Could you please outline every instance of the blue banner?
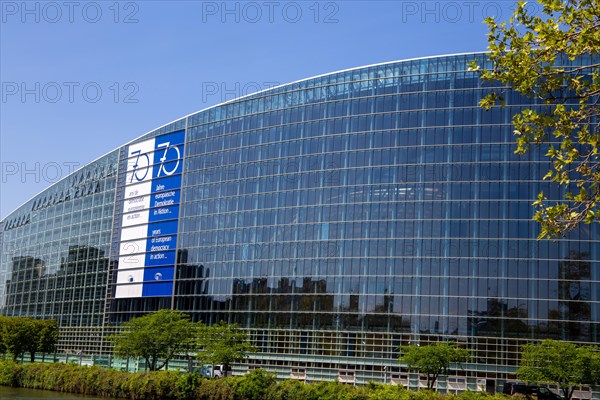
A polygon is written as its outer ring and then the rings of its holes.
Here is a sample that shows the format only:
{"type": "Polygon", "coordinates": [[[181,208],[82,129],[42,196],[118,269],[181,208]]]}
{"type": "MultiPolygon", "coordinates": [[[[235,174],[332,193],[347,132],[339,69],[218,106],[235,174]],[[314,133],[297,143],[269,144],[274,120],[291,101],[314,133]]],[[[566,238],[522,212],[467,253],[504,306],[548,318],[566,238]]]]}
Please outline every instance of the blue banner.
{"type": "Polygon", "coordinates": [[[166,191],[154,194],[151,195],[151,202],[150,206],[153,208],[158,207],[163,207],[178,204],[180,203],[180,190],[169,190],[171,191],[166,191]]]}
{"type": "Polygon", "coordinates": [[[169,190],[178,189],[181,187],[181,181],[182,175],[177,175],[164,178],[160,178],[153,180],[152,185],[152,193],[156,193],[169,190]]]}
{"type": "Polygon", "coordinates": [[[176,250],[177,235],[169,235],[167,236],[155,237],[151,238],[147,241],[146,248],[146,252],[171,251],[176,250]]]}
{"type": "Polygon", "coordinates": [[[155,143],[153,179],[181,174],[183,161],[183,152],[184,148],[183,144],[185,139],[183,131],[165,135],[156,138],[155,143]]]}
{"type": "Polygon", "coordinates": [[[174,266],[169,266],[154,268],[144,268],[144,276],[143,278],[144,282],[172,281],[174,277],[174,266]]]}
{"type": "Polygon", "coordinates": [[[148,237],[153,237],[167,235],[172,235],[177,234],[178,228],[178,221],[170,221],[153,223],[148,225],[148,237]]]}
{"type": "Polygon", "coordinates": [[[176,251],[160,251],[156,252],[148,253],[145,256],[145,267],[151,266],[155,266],[170,265],[175,264],[176,260],[176,251]]]}
{"type": "Polygon", "coordinates": [[[142,290],[142,297],[146,297],[171,296],[173,291],[173,282],[171,281],[163,282],[158,281],[154,282],[144,282],[142,290]]]}
{"type": "MultiPolygon", "coordinates": [[[[142,250],[135,278],[131,270],[117,269],[117,281],[122,283],[116,286],[115,298],[158,296],[171,296],[173,291],[174,267],[176,259],[178,224],[181,196],[182,174],[185,137],[185,130],[159,136],[129,145],[127,149],[127,166],[122,223],[123,229],[120,242],[125,243],[130,241],[142,250]]],[[[130,257],[127,246],[121,246],[120,258],[130,257]]]]}
{"type": "Polygon", "coordinates": [[[179,216],[179,205],[172,205],[174,206],[154,208],[150,210],[149,221],[152,222],[163,221],[173,219],[177,219],[179,216]]]}

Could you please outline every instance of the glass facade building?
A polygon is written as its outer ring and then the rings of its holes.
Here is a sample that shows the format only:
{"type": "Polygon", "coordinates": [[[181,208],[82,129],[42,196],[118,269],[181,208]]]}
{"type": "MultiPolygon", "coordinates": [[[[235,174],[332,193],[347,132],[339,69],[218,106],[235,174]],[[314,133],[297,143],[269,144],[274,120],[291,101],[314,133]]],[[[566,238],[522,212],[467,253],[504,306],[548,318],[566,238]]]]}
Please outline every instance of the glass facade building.
{"type": "Polygon", "coordinates": [[[398,345],[453,340],[472,351],[473,359],[438,384],[450,390],[488,388],[513,377],[522,344],[545,337],[591,344],[600,342],[600,248],[598,224],[581,226],[564,240],[536,241],[539,226],[531,220],[532,202],[540,191],[558,199],[561,189],[542,179],[550,165],[540,148],[523,157],[516,155],[510,117],[525,107],[543,107],[507,89],[505,107],[486,111],[477,106],[480,99],[496,87],[484,85],[466,64],[476,58],[486,65],[485,54],[469,54],[400,61],[342,71],[269,89],[192,114],[149,133],[96,160],[28,201],[1,222],[0,308],[3,314],[58,319],[62,330],[60,349],[97,353],[110,352],[104,337],[130,318],[162,308],[176,308],[208,324],[224,320],[247,328],[260,351],[235,370],[258,366],[276,371],[280,377],[312,380],[337,379],[348,382],[393,381],[418,387],[419,378],[398,365],[398,345]]]}

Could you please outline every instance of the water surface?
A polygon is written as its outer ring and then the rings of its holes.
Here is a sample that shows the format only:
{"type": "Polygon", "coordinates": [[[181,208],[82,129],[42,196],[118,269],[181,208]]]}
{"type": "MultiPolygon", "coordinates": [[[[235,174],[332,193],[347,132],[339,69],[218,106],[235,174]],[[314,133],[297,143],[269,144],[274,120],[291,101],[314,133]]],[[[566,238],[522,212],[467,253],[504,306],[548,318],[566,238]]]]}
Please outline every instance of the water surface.
{"type": "Polygon", "coordinates": [[[57,399],[64,400],[68,399],[72,400],[79,399],[93,399],[116,400],[116,399],[105,398],[94,396],[88,396],[64,393],[43,390],[29,389],[5,387],[0,386],[0,399],[22,400],[41,399],[52,400],[57,399]]]}

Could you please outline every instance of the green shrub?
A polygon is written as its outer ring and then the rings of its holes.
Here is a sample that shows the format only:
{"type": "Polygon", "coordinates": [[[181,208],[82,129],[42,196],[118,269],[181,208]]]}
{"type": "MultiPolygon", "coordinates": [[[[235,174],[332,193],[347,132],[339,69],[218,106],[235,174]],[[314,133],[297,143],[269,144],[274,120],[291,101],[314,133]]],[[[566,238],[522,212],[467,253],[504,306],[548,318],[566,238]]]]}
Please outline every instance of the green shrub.
{"type": "Polygon", "coordinates": [[[127,387],[128,397],[133,400],[149,400],[172,399],[178,399],[178,394],[177,385],[179,378],[179,373],[172,371],[156,371],[130,374],[127,380],[127,387]]]}
{"type": "Polygon", "coordinates": [[[276,384],[276,378],[275,374],[266,371],[262,369],[256,369],[251,373],[239,378],[235,380],[233,389],[234,391],[234,400],[261,400],[265,398],[267,393],[272,386],[276,384]]]}
{"type": "Polygon", "coordinates": [[[1,361],[0,366],[0,385],[50,390],[79,394],[95,395],[104,397],[127,398],[134,400],[176,399],[185,400],[194,398],[201,378],[193,374],[181,374],[171,371],[163,371],[148,373],[131,373],[96,367],[90,367],[59,363],[52,364],[36,363],[23,365],[8,361],[1,361]]]}
{"type": "Polygon", "coordinates": [[[212,379],[208,379],[202,380],[202,382],[196,393],[198,400],[232,400],[234,395],[234,390],[233,388],[235,379],[240,379],[238,378],[230,378],[212,379]]]}
{"type": "Polygon", "coordinates": [[[0,385],[5,386],[20,387],[20,382],[21,371],[23,368],[23,366],[12,361],[2,361],[0,364],[0,385]]]}
{"type": "Polygon", "coordinates": [[[186,373],[180,375],[176,382],[177,398],[183,400],[191,400],[196,398],[196,394],[202,382],[203,378],[199,374],[191,373],[186,373]]]}
{"type": "Polygon", "coordinates": [[[367,397],[368,400],[407,400],[409,395],[408,391],[401,386],[397,385],[371,384],[367,387],[369,391],[367,397]]]}
{"type": "Polygon", "coordinates": [[[406,400],[440,400],[447,399],[447,396],[431,390],[422,389],[418,391],[411,391],[407,390],[406,393],[407,395],[406,400]]]}
{"type": "Polygon", "coordinates": [[[276,385],[272,386],[267,395],[267,400],[306,400],[306,391],[307,385],[299,381],[295,380],[286,380],[281,382],[276,385]]]}
{"type": "Polygon", "coordinates": [[[305,400],[336,400],[343,399],[348,396],[351,392],[355,390],[354,386],[347,385],[337,382],[318,382],[307,385],[305,400]]]}
{"type": "Polygon", "coordinates": [[[472,391],[464,391],[455,398],[462,400],[492,400],[509,399],[511,398],[502,394],[497,394],[495,395],[480,391],[476,392],[472,391]]]}
{"type": "Polygon", "coordinates": [[[445,395],[427,390],[411,391],[398,386],[371,383],[362,387],[356,387],[334,382],[321,382],[305,384],[294,380],[287,380],[277,384],[275,375],[260,368],[242,377],[232,377],[217,379],[206,379],[197,374],[182,373],[166,371],[132,373],[97,367],[90,367],[59,363],[48,363],[18,364],[11,361],[0,361],[0,385],[50,390],[80,394],[136,400],[309,400],[506,400],[504,395],[492,395],[481,392],[464,392],[459,395],[445,395]]]}

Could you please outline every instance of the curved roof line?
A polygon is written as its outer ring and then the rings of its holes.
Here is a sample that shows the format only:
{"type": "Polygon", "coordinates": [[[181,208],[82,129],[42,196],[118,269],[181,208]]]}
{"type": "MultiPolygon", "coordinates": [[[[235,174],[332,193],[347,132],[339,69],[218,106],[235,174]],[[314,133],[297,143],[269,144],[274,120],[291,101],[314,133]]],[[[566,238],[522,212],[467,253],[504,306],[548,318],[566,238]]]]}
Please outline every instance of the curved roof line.
{"type": "Polygon", "coordinates": [[[305,78],[265,89],[255,92],[211,106],[191,114],[192,115],[205,111],[211,108],[224,105],[241,100],[247,97],[252,96],[275,89],[318,78],[339,73],[346,72],[373,67],[390,64],[435,58],[439,58],[452,57],[464,55],[475,55],[488,53],[488,51],[480,51],[478,52],[470,52],[439,55],[418,57],[400,60],[391,61],[372,64],[356,67],[349,68],[332,72],[321,74],[307,78],[305,78]]]}
{"type": "Polygon", "coordinates": [[[454,57],[464,55],[476,55],[488,53],[488,51],[478,51],[474,52],[468,52],[449,54],[426,56],[384,62],[349,68],[317,75],[282,84],[255,92],[204,108],[171,121],[149,131],[127,142],[87,163],[58,181],[49,186],[32,196],[12,211],[4,218],[0,220],[2,224],[11,214],[36,197],[66,179],[75,174],[87,166],[105,157],[111,153],[118,150],[123,147],[133,143],[147,135],[157,130],[181,120],[186,119],[193,115],[207,111],[211,109],[232,103],[237,102],[246,98],[287,86],[306,81],[322,77],[339,73],[389,64],[436,58],[454,57]]]}
{"type": "MultiPolygon", "coordinates": [[[[452,57],[464,55],[475,55],[488,53],[488,51],[479,51],[477,52],[468,52],[451,54],[427,56],[391,61],[378,63],[355,67],[345,69],[321,74],[282,84],[251,93],[204,108],[181,117],[149,131],[133,139],[119,147],[119,148],[132,143],[142,138],[146,135],[154,131],[183,119],[188,118],[193,115],[207,111],[211,109],[239,101],[247,98],[253,96],[287,86],[306,81],[334,74],[389,64],[436,58],[452,57]]],[[[113,150],[105,154],[106,155],[115,150],[113,150]]]]}

